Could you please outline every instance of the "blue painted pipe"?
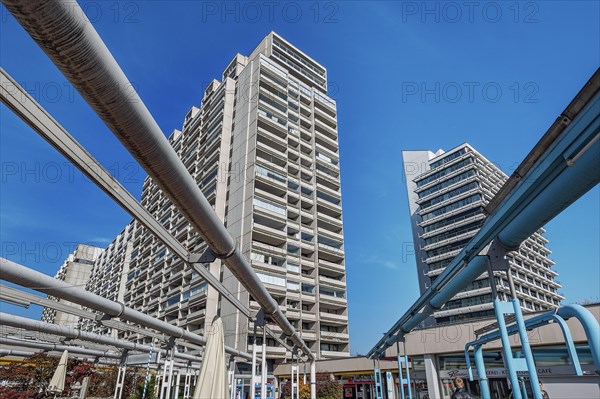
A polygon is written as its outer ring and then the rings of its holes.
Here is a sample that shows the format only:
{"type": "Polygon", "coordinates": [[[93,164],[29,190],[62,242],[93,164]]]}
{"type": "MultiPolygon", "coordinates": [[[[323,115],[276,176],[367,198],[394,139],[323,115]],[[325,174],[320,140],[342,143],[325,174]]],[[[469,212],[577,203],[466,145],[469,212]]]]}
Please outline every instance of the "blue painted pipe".
{"type": "Polygon", "coordinates": [[[489,385],[485,369],[485,365],[484,363],[482,346],[476,346],[474,349],[474,356],[478,375],[481,394],[482,399],[491,399],[490,388],[489,390],[489,385]]]}
{"type": "MultiPolygon", "coordinates": [[[[519,300],[515,298],[512,301],[516,323],[521,343],[522,350],[525,356],[525,359],[529,373],[529,377],[534,399],[543,399],[541,391],[533,354],[530,346],[526,328],[520,305],[519,300]]],[[[527,399],[527,395],[525,387],[525,383],[523,383],[524,395],[523,393],[524,399],[527,399]]]]}
{"type": "Polygon", "coordinates": [[[504,317],[505,312],[503,309],[508,304],[502,302],[496,298],[493,301],[500,337],[502,343],[503,357],[509,376],[514,397],[514,399],[522,399],[521,393],[519,389],[519,383],[517,373],[514,364],[514,359],[504,317]]]}
{"type": "Polygon", "coordinates": [[[431,306],[437,309],[441,308],[443,305],[461,290],[469,283],[473,281],[487,270],[487,257],[483,256],[476,256],[473,260],[460,274],[460,277],[453,279],[436,294],[430,301],[431,306]]]}
{"type": "Polygon", "coordinates": [[[596,369],[597,372],[600,372],[600,327],[598,322],[590,311],[582,306],[575,304],[561,306],[557,311],[557,314],[566,320],[571,317],[577,318],[583,326],[590,348],[596,369]]]}
{"type": "MultiPolygon", "coordinates": [[[[517,248],[526,239],[592,188],[600,182],[600,141],[596,141],[592,146],[586,149],[579,159],[571,166],[567,166],[567,158],[563,161],[566,168],[515,217],[498,234],[499,241],[508,248],[517,248]]],[[[585,118],[587,116],[590,120],[579,122],[582,124],[589,123],[584,130],[590,130],[586,135],[594,137],[600,130],[600,115],[598,111],[600,107],[600,102],[596,101],[591,104],[593,107],[588,111],[596,114],[581,116],[585,118]]],[[[574,156],[573,151],[569,151],[569,155],[565,151],[565,156],[574,156]]]]}

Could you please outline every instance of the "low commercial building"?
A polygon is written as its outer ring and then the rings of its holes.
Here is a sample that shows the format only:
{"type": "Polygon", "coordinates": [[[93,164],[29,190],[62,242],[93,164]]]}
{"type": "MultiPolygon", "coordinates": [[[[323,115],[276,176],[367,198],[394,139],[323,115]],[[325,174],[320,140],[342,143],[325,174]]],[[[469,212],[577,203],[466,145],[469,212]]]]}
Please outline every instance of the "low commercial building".
{"type": "MultiPolygon", "coordinates": [[[[404,344],[399,344],[400,355],[408,354],[411,388],[414,399],[449,399],[453,393],[452,378],[459,376],[467,380],[467,389],[476,396],[480,395],[477,376],[473,381],[469,382],[464,350],[466,344],[476,339],[478,330],[491,324],[495,319],[488,319],[431,327],[415,330],[406,336],[404,344]]],[[[551,398],[600,398],[600,370],[596,370],[584,329],[577,319],[571,318],[567,322],[574,341],[584,375],[576,376],[568,354],[563,335],[559,326],[552,324],[530,331],[529,336],[540,380],[551,398]]],[[[363,356],[317,361],[317,371],[329,373],[343,384],[343,398],[358,399],[375,399],[374,361],[363,356]]],[[[484,346],[484,360],[493,399],[502,399],[511,396],[507,370],[504,366],[500,341],[495,341],[484,346]]],[[[392,347],[386,353],[386,357],[378,362],[382,375],[384,398],[400,399],[400,390],[397,358],[398,348],[392,347]]],[[[291,363],[285,363],[276,367],[274,373],[280,384],[290,378],[291,363]]],[[[519,336],[514,334],[510,339],[515,357],[521,352],[519,336]]],[[[600,304],[585,306],[600,321],[600,304]]],[[[408,394],[408,385],[403,385],[404,392],[408,394]]],[[[525,315],[526,319],[539,313],[525,315]]],[[[522,372],[521,377],[526,379],[527,375],[522,372]]]]}

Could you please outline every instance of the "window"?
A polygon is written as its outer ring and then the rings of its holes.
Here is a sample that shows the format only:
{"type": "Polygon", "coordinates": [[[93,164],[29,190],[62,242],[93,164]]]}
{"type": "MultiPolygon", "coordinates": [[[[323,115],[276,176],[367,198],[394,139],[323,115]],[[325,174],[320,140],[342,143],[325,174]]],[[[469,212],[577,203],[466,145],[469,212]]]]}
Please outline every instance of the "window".
{"type": "Polygon", "coordinates": [[[190,294],[190,297],[192,297],[201,293],[206,292],[208,288],[207,283],[203,283],[193,287],[189,290],[190,294]]]}
{"type": "Polygon", "coordinates": [[[255,170],[257,175],[259,175],[264,176],[270,179],[276,180],[285,184],[287,181],[287,177],[279,173],[273,171],[260,165],[256,165],[255,170]]]}
{"type": "Polygon", "coordinates": [[[320,346],[321,350],[328,351],[339,351],[339,349],[338,344],[321,343],[320,346]]]}
{"type": "Polygon", "coordinates": [[[319,244],[323,244],[334,248],[339,249],[342,247],[343,243],[336,240],[330,239],[326,237],[322,236],[318,236],[318,242],[319,244]]]}
{"type": "Polygon", "coordinates": [[[172,296],[167,299],[167,307],[173,306],[174,305],[178,303],[179,303],[180,299],[180,294],[179,294],[172,296]]]}
{"type": "Polygon", "coordinates": [[[287,266],[287,270],[291,272],[298,273],[300,272],[300,266],[296,264],[292,263],[288,263],[287,266]]]}
{"type": "Polygon", "coordinates": [[[257,277],[264,283],[281,286],[286,286],[286,282],[284,278],[266,274],[260,273],[256,273],[257,277]]]}
{"type": "Polygon", "coordinates": [[[286,215],[286,209],[281,206],[274,203],[270,201],[263,199],[259,197],[254,197],[253,200],[253,204],[256,206],[270,211],[284,216],[286,215]]]}
{"type": "MultiPolygon", "coordinates": [[[[291,291],[299,291],[300,289],[300,283],[295,281],[289,280],[287,282],[287,289],[291,291]]],[[[296,303],[296,307],[293,308],[296,308],[297,306],[297,301],[296,303]]]]}
{"type": "Polygon", "coordinates": [[[327,287],[321,286],[320,287],[320,293],[321,295],[332,296],[338,298],[345,298],[345,291],[341,290],[335,290],[327,287]]]}
{"type": "Polygon", "coordinates": [[[436,180],[457,170],[473,163],[473,158],[468,158],[438,172],[428,176],[421,180],[417,181],[417,187],[419,187],[436,180]]]}
{"type": "Polygon", "coordinates": [[[315,286],[310,284],[302,283],[301,288],[302,288],[302,292],[313,294],[315,293],[315,286]]]}
{"type": "Polygon", "coordinates": [[[481,194],[475,194],[468,197],[430,212],[427,213],[422,216],[423,221],[428,220],[464,206],[475,202],[481,200],[481,194]]]}
{"type": "Polygon", "coordinates": [[[320,191],[317,191],[317,198],[319,198],[327,201],[333,204],[338,205],[340,204],[341,200],[338,199],[334,197],[324,193],[320,191]]]}
{"type": "Polygon", "coordinates": [[[431,169],[435,169],[440,166],[453,160],[463,155],[467,152],[467,148],[463,148],[463,149],[457,151],[431,164],[431,169]]]}

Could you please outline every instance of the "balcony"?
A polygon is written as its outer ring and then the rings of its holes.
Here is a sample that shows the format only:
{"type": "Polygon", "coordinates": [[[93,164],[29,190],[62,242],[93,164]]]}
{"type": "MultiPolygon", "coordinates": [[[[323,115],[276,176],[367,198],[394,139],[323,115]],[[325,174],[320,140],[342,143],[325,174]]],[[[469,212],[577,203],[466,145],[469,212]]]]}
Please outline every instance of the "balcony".
{"type": "Polygon", "coordinates": [[[320,337],[321,341],[337,342],[342,341],[346,341],[350,338],[348,333],[339,332],[321,331],[320,333],[320,337]]]}
{"type": "Polygon", "coordinates": [[[337,358],[350,357],[350,353],[349,352],[345,352],[331,351],[321,350],[320,352],[322,357],[331,358],[337,358]]]}
{"type": "MultiPolygon", "coordinates": [[[[322,123],[325,124],[331,129],[335,131],[337,128],[336,116],[330,114],[323,109],[322,110],[319,106],[315,106],[314,108],[315,112],[315,116],[319,118],[322,123]]],[[[318,104],[322,104],[320,103],[315,103],[315,105],[318,104]]]]}
{"type": "Polygon", "coordinates": [[[337,137],[337,131],[319,120],[315,118],[315,134],[316,132],[315,138],[316,138],[324,142],[328,146],[332,148],[338,148],[337,137]]]}
{"type": "Polygon", "coordinates": [[[271,228],[261,224],[255,223],[253,226],[252,239],[258,241],[275,246],[280,246],[286,243],[287,235],[285,232],[277,229],[271,228]]]}
{"type": "Polygon", "coordinates": [[[319,258],[318,260],[319,268],[320,269],[342,274],[345,274],[345,269],[344,265],[343,265],[319,258]]]}
{"type": "Polygon", "coordinates": [[[479,231],[479,227],[474,229],[457,235],[450,236],[447,238],[434,243],[423,246],[422,250],[427,251],[432,250],[439,247],[466,239],[472,237],[479,231]]]}
{"type": "Polygon", "coordinates": [[[274,129],[279,129],[283,134],[287,134],[287,120],[277,116],[274,114],[265,110],[258,109],[258,118],[259,124],[262,122],[268,126],[274,129]]]}
{"type": "Polygon", "coordinates": [[[205,309],[200,309],[202,310],[195,311],[188,314],[187,317],[186,322],[188,323],[192,323],[204,320],[206,311],[205,309]]]}
{"type": "Polygon", "coordinates": [[[319,316],[321,320],[331,324],[337,324],[337,325],[341,324],[346,325],[348,322],[348,316],[346,315],[337,314],[325,312],[320,311],[322,312],[319,312],[319,316]]]}
{"type": "Polygon", "coordinates": [[[294,319],[300,319],[300,312],[298,309],[288,308],[287,307],[286,314],[285,312],[287,318],[294,319]]]}
{"type": "Polygon", "coordinates": [[[338,159],[338,157],[337,148],[332,150],[332,149],[327,148],[319,143],[320,142],[315,142],[315,149],[320,153],[326,156],[331,159],[338,159]]]}
{"type": "Polygon", "coordinates": [[[333,288],[340,289],[345,289],[346,287],[346,282],[344,281],[329,277],[323,275],[319,275],[319,281],[320,285],[325,285],[333,288]]]}
{"type": "Polygon", "coordinates": [[[346,306],[347,302],[346,298],[342,298],[328,295],[320,295],[320,302],[322,303],[338,305],[342,305],[346,306]]]}

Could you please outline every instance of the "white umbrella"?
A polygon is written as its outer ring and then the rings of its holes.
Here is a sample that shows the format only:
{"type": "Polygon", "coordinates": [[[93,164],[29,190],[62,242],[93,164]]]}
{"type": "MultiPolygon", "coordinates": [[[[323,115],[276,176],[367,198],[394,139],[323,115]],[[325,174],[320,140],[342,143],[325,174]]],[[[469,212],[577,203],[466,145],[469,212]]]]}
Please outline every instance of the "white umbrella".
{"type": "Polygon", "coordinates": [[[48,392],[53,393],[61,393],[64,389],[67,370],[68,352],[69,351],[65,350],[62,355],[56,370],[51,380],[48,388],[48,392]]]}
{"type": "Polygon", "coordinates": [[[224,342],[223,325],[221,319],[217,318],[213,323],[208,335],[207,343],[204,352],[202,364],[200,372],[194,392],[193,399],[229,399],[228,374],[227,374],[224,342]]]}

